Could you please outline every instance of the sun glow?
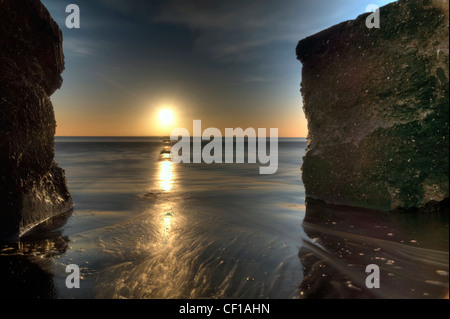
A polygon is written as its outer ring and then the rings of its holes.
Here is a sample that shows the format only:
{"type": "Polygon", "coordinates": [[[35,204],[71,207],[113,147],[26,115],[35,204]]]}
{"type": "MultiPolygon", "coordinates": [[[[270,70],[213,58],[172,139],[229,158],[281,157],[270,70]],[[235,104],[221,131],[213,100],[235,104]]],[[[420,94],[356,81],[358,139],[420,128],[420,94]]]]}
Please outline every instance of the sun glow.
{"type": "Polygon", "coordinates": [[[161,126],[168,127],[173,125],[174,124],[175,118],[174,113],[169,109],[163,109],[159,111],[158,117],[159,123],[161,126]]]}

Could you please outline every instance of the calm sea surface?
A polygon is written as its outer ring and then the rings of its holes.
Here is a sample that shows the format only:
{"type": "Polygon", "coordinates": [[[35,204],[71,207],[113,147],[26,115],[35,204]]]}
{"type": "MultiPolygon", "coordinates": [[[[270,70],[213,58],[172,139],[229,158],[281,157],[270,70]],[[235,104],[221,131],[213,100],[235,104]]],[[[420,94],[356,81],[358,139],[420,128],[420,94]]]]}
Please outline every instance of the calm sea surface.
{"type": "Polygon", "coordinates": [[[73,212],[57,218],[26,235],[18,247],[2,249],[0,257],[1,281],[22,296],[53,298],[263,298],[332,297],[361,297],[443,297],[448,290],[448,220],[439,216],[410,218],[367,213],[362,221],[360,211],[343,211],[314,204],[307,211],[300,169],[306,146],[306,139],[281,139],[279,145],[279,169],[275,175],[259,175],[259,164],[174,164],[164,155],[168,147],[160,138],[59,138],[55,139],[56,160],[65,171],[70,191],[76,204],[73,212]],[[378,291],[365,289],[365,266],[370,263],[380,265],[382,285],[378,291]],[[81,272],[81,289],[68,289],[65,284],[67,274],[64,269],[70,264],[79,265],[81,272]],[[324,216],[320,222],[305,218],[305,214],[324,216]],[[348,216],[346,221],[338,216],[348,216]]]}

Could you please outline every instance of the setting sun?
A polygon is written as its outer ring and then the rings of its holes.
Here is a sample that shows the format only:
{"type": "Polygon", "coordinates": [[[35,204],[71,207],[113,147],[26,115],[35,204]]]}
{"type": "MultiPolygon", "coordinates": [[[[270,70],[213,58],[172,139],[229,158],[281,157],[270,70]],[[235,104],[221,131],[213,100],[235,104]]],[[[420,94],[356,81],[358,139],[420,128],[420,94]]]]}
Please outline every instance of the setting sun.
{"type": "Polygon", "coordinates": [[[162,109],[159,113],[158,117],[159,121],[159,124],[162,126],[171,126],[174,122],[174,115],[172,111],[168,109],[162,109]]]}

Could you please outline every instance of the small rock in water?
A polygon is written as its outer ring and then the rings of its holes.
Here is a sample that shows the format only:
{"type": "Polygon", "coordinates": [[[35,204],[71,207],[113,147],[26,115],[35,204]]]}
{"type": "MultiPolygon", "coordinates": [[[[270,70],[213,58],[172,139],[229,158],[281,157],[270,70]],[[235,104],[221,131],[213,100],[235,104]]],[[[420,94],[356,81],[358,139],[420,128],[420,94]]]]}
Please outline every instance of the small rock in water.
{"type": "Polygon", "coordinates": [[[149,199],[151,199],[157,197],[157,194],[153,193],[154,192],[150,192],[146,194],[145,193],[144,198],[149,199]]]}

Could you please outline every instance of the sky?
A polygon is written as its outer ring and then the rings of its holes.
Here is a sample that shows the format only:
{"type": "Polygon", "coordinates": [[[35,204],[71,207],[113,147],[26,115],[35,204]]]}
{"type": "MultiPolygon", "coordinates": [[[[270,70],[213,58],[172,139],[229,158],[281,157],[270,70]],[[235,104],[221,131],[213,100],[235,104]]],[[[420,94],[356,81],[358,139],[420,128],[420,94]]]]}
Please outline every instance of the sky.
{"type": "Polygon", "coordinates": [[[369,4],[381,6],[393,1],[381,0],[196,0],[41,0],[63,31],[63,44],[65,59],[65,70],[62,75],[64,84],[52,97],[57,123],[56,136],[168,136],[174,127],[184,127],[192,132],[192,120],[202,120],[202,129],[213,126],[224,132],[224,128],[278,128],[279,137],[307,137],[307,123],[303,113],[300,90],[301,76],[301,63],[296,59],[295,50],[298,41],[341,22],[352,19],[363,13],[369,4]],[[66,28],[66,7],[72,2],[80,7],[80,29],[66,28]],[[161,121],[158,116],[161,110],[170,110],[174,121],[161,121]]]}

